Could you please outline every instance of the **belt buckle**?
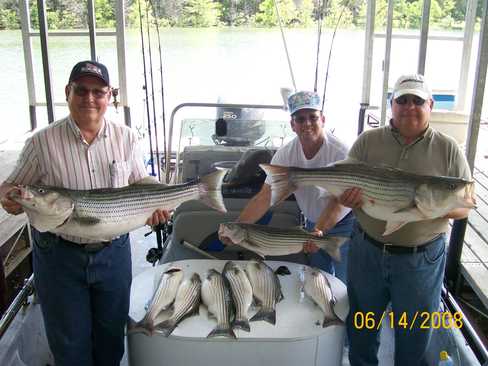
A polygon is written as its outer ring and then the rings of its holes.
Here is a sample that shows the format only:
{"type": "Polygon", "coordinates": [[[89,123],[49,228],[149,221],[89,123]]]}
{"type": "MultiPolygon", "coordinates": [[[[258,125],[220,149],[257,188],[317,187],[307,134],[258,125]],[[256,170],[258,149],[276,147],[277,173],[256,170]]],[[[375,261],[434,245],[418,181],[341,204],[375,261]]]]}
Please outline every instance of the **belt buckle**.
{"type": "Polygon", "coordinates": [[[393,246],[393,244],[389,243],[384,243],[383,246],[383,253],[384,255],[387,251],[387,247],[389,246],[393,246]]]}

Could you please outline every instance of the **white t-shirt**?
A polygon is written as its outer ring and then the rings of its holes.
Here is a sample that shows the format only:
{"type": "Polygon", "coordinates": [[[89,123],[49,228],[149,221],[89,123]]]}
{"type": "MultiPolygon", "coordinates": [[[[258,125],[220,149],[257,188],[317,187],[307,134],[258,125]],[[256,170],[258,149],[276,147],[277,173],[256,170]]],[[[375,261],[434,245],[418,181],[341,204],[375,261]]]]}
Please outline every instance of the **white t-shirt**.
{"type": "MultiPolygon", "coordinates": [[[[325,140],[317,154],[311,159],[307,159],[304,154],[299,138],[295,137],[294,139],[277,151],[271,161],[271,164],[291,167],[310,168],[320,168],[331,164],[337,161],[346,159],[348,152],[348,147],[336,137],[329,132],[325,130],[325,140]]],[[[325,189],[313,186],[299,187],[294,193],[298,204],[304,215],[309,221],[316,222],[327,205],[329,200],[329,193],[325,189]]],[[[350,212],[350,208],[343,208],[339,217],[339,221],[350,212]]],[[[267,177],[265,183],[271,184],[271,179],[267,177]]]]}

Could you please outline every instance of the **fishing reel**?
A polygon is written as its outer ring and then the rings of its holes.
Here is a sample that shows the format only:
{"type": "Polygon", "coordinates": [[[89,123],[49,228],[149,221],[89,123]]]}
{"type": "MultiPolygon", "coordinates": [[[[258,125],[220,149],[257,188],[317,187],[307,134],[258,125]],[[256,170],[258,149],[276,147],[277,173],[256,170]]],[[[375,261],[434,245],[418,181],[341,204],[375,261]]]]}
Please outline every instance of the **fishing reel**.
{"type": "Polygon", "coordinates": [[[149,249],[146,255],[146,261],[150,263],[154,266],[160,261],[164,253],[165,247],[163,245],[167,240],[169,236],[172,232],[172,221],[170,220],[163,224],[154,225],[152,229],[153,230],[143,235],[146,237],[154,232],[156,233],[157,247],[149,249]]]}

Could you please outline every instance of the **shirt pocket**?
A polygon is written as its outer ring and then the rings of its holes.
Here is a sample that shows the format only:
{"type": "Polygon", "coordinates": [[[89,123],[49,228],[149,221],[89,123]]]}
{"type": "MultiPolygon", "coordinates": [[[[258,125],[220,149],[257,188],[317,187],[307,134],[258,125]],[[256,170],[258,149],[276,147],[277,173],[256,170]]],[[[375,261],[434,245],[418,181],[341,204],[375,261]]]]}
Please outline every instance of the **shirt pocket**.
{"type": "Polygon", "coordinates": [[[126,186],[129,184],[129,179],[131,172],[131,163],[127,161],[113,161],[110,165],[110,171],[111,187],[116,188],[126,186]]]}

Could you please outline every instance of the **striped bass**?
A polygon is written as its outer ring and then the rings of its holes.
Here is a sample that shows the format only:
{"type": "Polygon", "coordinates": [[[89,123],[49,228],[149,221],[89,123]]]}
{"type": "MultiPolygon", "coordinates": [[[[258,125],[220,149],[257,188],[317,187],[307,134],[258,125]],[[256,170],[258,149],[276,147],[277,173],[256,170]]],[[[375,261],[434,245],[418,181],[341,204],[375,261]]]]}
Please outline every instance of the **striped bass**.
{"type": "Polygon", "coordinates": [[[152,335],[158,322],[157,319],[158,315],[163,311],[168,310],[175,300],[177,292],[184,275],[183,269],[174,267],[164,272],[160,278],[158,286],[150,302],[150,304],[145,316],[140,322],[136,323],[129,322],[130,326],[129,332],[131,333],[141,331],[148,335],[152,335]]]}
{"type": "Polygon", "coordinates": [[[41,232],[49,231],[55,233],[102,241],[107,241],[143,226],[156,209],[172,210],[185,201],[194,200],[200,200],[209,206],[222,212],[226,212],[221,192],[221,186],[226,170],[219,170],[201,178],[198,182],[166,186],[150,179],[151,183],[147,184],[147,178],[135,184],[120,188],[114,188],[87,190],[74,190],[45,186],[28,186],[20,188],[20,193],[16,191],[12,192],[11,198],[22,205],[32,225],[41,232]]]}
{"type": "Polygon", "coordinates": [[[232,261],[228,261],[225,265],[223,271],[223,275],[228,281],[230,285],[232,296],[236,311],[234,322],[232,324],[234,329],[239,329],[250,332],[250,328],[248,315],[248,311],[252,303],[253,296],[251,284],[244,270],[232,261]]]}
{"type": "Polygon", "coordinates": [[[222,337],[237,338],[231,327],[231,317],[233,314],[233,305],[229,286],[219,272],[214,269],[210,269],[202,285],[201,294],[203,303],[205,304],[209,312],[215,316],[217,320],[217,325],[207,336],[207,338],[218,337],[222,337]]]}
{"type": "Polygon", "coordinates": [[[274,256],[287,255],[303,251],[303,244],[307,241],[311,240],[320,248],[325,250],[329,255],[340,262],[340,253],[339,248],[349,238],[345,237],[335,237],[326,235],[321,237],[312,234],[298,227],[290,228],[278,228],[262,225],[239,223],[221,223],[219,229],[219,236],[228,238],[235,244],[243,247],[258,254],[263,258],[266,256],[274,256]]]}
{"type": "Polygon", "coordinates": [[[442,217],[455,208],[474,208],[476,204],[474,189],[474,182],[452,177],[419,175],[388,167],[376,167],[362,163],[341,163],[318,169],[309,169],[261,164],[261,168],[271,177],[272,181],[271,187],[272,191],[271,206],[282,201],[299,187],[308,186],[317,186],[325,189],[333,195],[339,196],[349,188],[358,187],[362,189],[363,203],[361,209],[370,216],[386,222],[384,235],[388,235],[410,222],[432,219],[442,217]]]}
{"type": "Polygon", "coordinates": [[[250,260],[247,264],[245,270],[251,284],[256,305],[260,306],[259,310],[249,321],[254,321],[263,320],[275,325],[276,323],[276,304],[283,299],[280,283],[278,277],[268,265],[261,261],[250,260]]]}
{"type": "Polygon", "coordinates": [[[342,320],[338,318],[334,311],[334,306],[336,303],[336,299],[332,292],[330,284],[326,276],[317,268],[312,268],[307,266],[305,270],[304,290],[306,295],[312,299],[320,308],[324,314],[324,319],[322,324],[323,328],[332,325],[343,324],[342,320]]]}
{"type": "Polygon", "coordinates": [[[179,287],[176,296],[174,304],[174,310],[172,316],[155,327],[155,331],[167,337],[171,334],[180,322],[185,318],[198,313],[201,300],[201,296],[200,294],[202,285],[200,277],[197,273],[193,273],[190,279],[184,280],[179,287]]]}

